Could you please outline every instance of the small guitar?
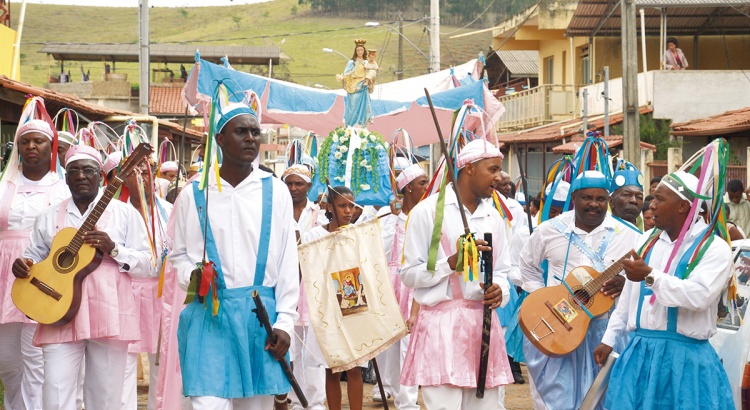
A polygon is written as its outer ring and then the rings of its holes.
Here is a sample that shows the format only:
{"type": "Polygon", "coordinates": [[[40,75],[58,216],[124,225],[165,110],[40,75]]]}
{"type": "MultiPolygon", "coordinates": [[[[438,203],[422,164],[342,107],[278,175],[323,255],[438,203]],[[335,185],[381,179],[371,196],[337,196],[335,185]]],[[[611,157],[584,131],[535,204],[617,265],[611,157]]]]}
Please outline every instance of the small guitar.
{"type": "Polygon", "coordinates": [[[581,307],[582,305],[595,317],[605,313],[611,309],[615,300],[599,291],[607,280],[613,278],[623,270],[623,262],[631,257],[629,252],[604,271],[600,273],[590,266],[580,266],[570,271],[566,276],[565,284],[539,289],[528,295],[519,309],[519,326],[532,344],[541,352],[552,357],[558,357],[572,352],[583,342],[591,319],[581,307]]]}
{"type": "Polygon", "coordinates": [[[119,174],[107,186],[102,196],[80,228],[66,228],[59,231],[54,237],[48,257],[44,260],[31,266],[29,276],[25,278],[16,278],[12,286],[11,297],[17,308],[27,316],[41,324],[56,326],[62,326],[74,318],[80,306],[83,280],[100,265],[104,254],[82,241],[84,234],[93,229],[109,203],[122,184],[124,179],[135,170],[137,165],[145,159],[153,151],[150,144],[140,144],[128,157],[119,174]]]}

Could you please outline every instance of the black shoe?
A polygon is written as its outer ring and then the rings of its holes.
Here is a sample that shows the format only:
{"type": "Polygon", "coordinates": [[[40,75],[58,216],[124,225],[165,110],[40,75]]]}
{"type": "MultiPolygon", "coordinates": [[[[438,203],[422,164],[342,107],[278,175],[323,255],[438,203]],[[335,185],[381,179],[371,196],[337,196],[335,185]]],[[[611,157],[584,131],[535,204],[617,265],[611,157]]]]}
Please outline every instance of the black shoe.
{"type": "Polygon", "coordinates": [[[513,372],[514,383],[517,384],[525,384],[525,380],[523,376],[520,372],[513,372]]]}

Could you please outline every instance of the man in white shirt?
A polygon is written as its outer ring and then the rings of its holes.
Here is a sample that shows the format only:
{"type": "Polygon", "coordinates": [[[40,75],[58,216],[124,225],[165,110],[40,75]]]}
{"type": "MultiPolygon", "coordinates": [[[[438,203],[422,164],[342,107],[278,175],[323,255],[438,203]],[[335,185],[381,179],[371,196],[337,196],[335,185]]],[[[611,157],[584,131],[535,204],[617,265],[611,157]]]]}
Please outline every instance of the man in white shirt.
{"type": "Polygon", "coordinates": [[[628,278],[620,300],[599,346],[594,353],[597,363],[602,365],[614,346],[629,338],[627,347],[615,364],[610,378],[606,407],[610,409],[659,409],[688,408],[733,409],[734,405],[728,379],[718,356],[707,340],[716,333],[716,322],[719,299],[731,276],[732,253],[728,244],[712,232],[697,213],[689,220],[699,180],[691,174],[679,170],[663,178],[657,187],[651,204],[656,228],[639,241],[639,253],[632,252],[634,260],[625,262],[625,272],[628,278]],[[678,237],[687,224],[687,234],[683,242],[678,237]],[[693,253],[698,253],[697,264],[691,263],[693,253]],[[703,241],[707,234],[709,238],[698,248],[694,247],[703,241]]]}
{"type": "MultiPolygon", "coordinates": [[[[377,212],[381,222],[383,245],[395,295],[409,332],[416,321],[420,306],[413,301],[413,290],[405,286],[401,279],[401,269],[406,223],[409,213],[420,201],[429,183],[426,173],[418,163],[412,163],[407,157],[397,157],[394,161],[394,170],[397,174],[396,180],[399,196],[392,202],[390,207],[383,207],[377,212]]],[[[403,364],[410,340],[409,334],[377,356],[381,378],[386,396],[393,397],[395,407],[399,410],[418,410],[418,386],[403,386],[400,381],[403,364]]],[[[380,402],[384,399],[377,388],[373,390],[373,401],[380,402]]]]}
{"type": "MultiPolygon", "coordinates": [[[[575,179],[571,187],[574,210],[566,212],[539,225],[521,252],[520,267],[524,290],[531,293],[543,287],[560,285],[569,271],[578,266],[591,266],[601,272],[632,249],[638,237],[637,233],[619,223],[607,213],[610,183],[604,175],[597,171],[585,171],[575,179]],[[542,269],[543,261],[547,261],[547,271],[542,269]]],[[[592,320],[584,342],[574,351],[561,357],[549,357],[537,350],[528,340],[524,340],[524,353],[533,388],[532,392],[536,410],[546,408],[553,410],[578,408],[599,370],[593,361],[592,352],[601,340],[609,315],[605,314],[592,320]]],[[[618,296],[626,279],[619,275],[605,283],[601,291],[609,298],[618,296]]]]}
{"type": "Polygon", "coordinates": [[[634,230],[640,232],[640,230],[637,225],[644,201],[643,186],[643,176],[633,165],[625,161],[620,161],[618,168],[613,175],[610,190],[610,203],[612,216],[625,225],[634,230]]]}
{"type": "MultiPolygon", "coordinates": [[[[308,402],[308,410],[324,410],[326,397],[325,390],[325,364],[311,352],[317,353],[318,349],[308,349],[308,342],[315,338],[315,334],[309,321],[309,315],[304,287],[300,284],[300,295],[297,310],[299,314],[299,318],[294,328],[295,336],[291,342],[290,353],[295,376],[308,402]]],[[[301,163],[292,165],[282,174],[282,180],[286,185],[292,198],[293,210],[293,220],[296,230],[296,237],[298,241],[314,227],[325,225],[329,222],[319,211],[319,206],[306,198],[314,175],[313,162],[309,156],[303,154],[301,163]]],[[[292,392],[290,396],[293,410],[302,409],[299,398],[292,392]]],[[[277,402],[284,399],[278,398],[277,402]]]]}
{"type": "Polygon", "coordinates": [[[173,161],[166,161],[159,166],[158,175],[159,175],[156,179],[156,184],[158,195],[162,198],[166,198],[169,191],[169,186],[177,177],[179,169],[177,162],[173,161]]]}
{"type": "Polygon", "coordinates": [[[724,196],[724,201],[730,209],[730,221],[734,223],[741,228],[743,232],[750,232],[750,201],[748,201],[747,196],[742,181],[735,179],[727,182],[727,192],[724,196]]]}
{"type": "Polygon", "coordinates": [[[484,399],[476,399],[477,373],[479,365],[484,305],[494,309],[507,303],[509,292],[507,277],[509,266],[506,233],[507,226],[491,203],[492,194],[500,179],[501,152],[484,139],[477,139],[465,145],[458,155],[456,166],[459,170],[457,186],[463,201],[464,209],[459,208],[452,184],[448,184],[437,194],[432,195],[415,206],[410,213],[404,244],[404,261],[401,276],[403,283],[414,290],[413,297],[421,306],[418,320],[411,333],[411,340],[405,359],[401,383],[407,386],[421,385],[425,406],[429,409],[497,409],[504,391],[502,387],[514,381],[508,364],[504,338],[496,314],[492,311],[491,342],[484,399]],[[485,293],[481,286],[482,279],[467,282],[456,272],[458,257],[456,241],[464,234],[461,213],[465,214],[471,231],[481,238],[487,232],[492,233],[493,244],[488,244],[480,239],[476,240],[478,251],[494,253],[493,284],[485,293]],[[432,243],[433,232],[437,224],[439,243],[432,243]]]}
{"type": "MultiPolygon", "coordinates": [[[[140,338],[131,282],[131,278],[145,278],[151,274],[147,236],[145,225],[132,207],[118,201],[111,201],[98,219],[95,229],[85,232],[83,242],[95,248],[104,255],[100,265],[83,280],[80,306],[74,318],[64,326],[39,325],[33,343],[42,347],[44,360],[43,409],[72,410],[76,408],[76,398],[80,368],[85,359],[84,402],[86,407],[92,409],[115,409],[120,407],[124,380],[128,343],[140,338]]],[[[92,213],[102,194],[99,188],[103,176],[100,153],[89,146],[78,145],[67,151],[66,179],[72,198],[48,209],[37,217],[29,246],[24,253],[12,266],[15,277],[28,277],[30,266],[44,259],[49,255],[53,239],[59,230],[66,227],[80,228],[92,213]]]]}
{"type": "MultiPolygon", "coordinates": [[[[200,190],[199,180],[194,181],[180,195],[174,208],[176,223],[171,260],[177,274],[180,286],[196,297],[181,313],[177,332],[184,394],[190,397],[194,410],[271,409],[275,395],[288,393],[290,386],[278,361],[285,360],[297,314],[296,310],[299,292],[299,278],[292,201],[288,190],[284,184],[269,173],[253,167],[253,160],[258,156],[260,141],[260,122],[254,111],[243,103],[234,103],[221,109],[215,141],[222,151],[223,160],[218,179],[207,161],[203,176],[206,187],[200,190]],[[255,306],[251,296],[253,291],[258,292],[268,312],[274,336],[267,335],[252,310],[255,306]],[[193,277],[192,272],[204,261],[213,267],[213,273],[205,266],[193,277]]],[[[207,152],[207,158],[216,158],[216,152],[207,152]]]]}

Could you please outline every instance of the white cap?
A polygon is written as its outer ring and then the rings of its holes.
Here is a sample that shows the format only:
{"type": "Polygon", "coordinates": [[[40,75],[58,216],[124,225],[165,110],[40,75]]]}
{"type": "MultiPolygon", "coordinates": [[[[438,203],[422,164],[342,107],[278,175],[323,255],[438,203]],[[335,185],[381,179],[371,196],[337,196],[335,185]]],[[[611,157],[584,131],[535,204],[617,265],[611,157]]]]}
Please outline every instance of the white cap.
{"type": "Polygon", "coordinates": [[[494,158],[504,158],[504,157],[500,150],[488,141],[482,138],[471,141],[465,145],[458,154],[457,163],[457,169],[460,169],[464,167],[468,164],[476,162],[483,159],[494,158]]]}

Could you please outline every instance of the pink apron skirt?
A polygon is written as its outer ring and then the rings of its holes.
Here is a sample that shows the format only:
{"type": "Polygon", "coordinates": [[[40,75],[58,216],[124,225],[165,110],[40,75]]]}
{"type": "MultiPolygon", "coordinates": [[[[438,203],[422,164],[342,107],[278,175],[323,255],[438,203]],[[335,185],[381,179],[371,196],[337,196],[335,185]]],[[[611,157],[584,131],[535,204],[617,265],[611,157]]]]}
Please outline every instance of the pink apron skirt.
{"type": "Polygon", "coordinates": [[[40,346],[45,344],[60,343],[91,339],[110,339],[128,341],[136,341],[140,339],[137,310],[130,277],[127,273],[121,272],[117,263],[108,256],[105,256],[100,266],[83,280],[81,305],[78,312],[72,321],[62,326],[39,325],[33,341],[34,346],[40,346]]]}
{"type": "Polygon", "coordinates": [[[161,301],[158,297],[158,288],[159,278],[139,279],[131,279],[135,301],[136,315],[139,319],[140,341],[129,344],[129,353],[139,353],[143,352],[153,354],[157,351],[162,305],[161,301]]]}
{"type": "MultiPolygon", "coordinates": [[[[408,386],[429,386],[450,385],[458,387],[475,388],[480,360],[483,317],[483,307],[480,301],[473,301],[460,299],[442,302],[432,307],[422,305],[417,322],[413,328],[402,371],[401,384],[408,386]]],[[[508,363],[503,334],[496,314],[493,309],[489,360],[487,372],[486,387],[492,388],[513,383],[513,377],[508,363]]]]}
{"type": "Polygon", "coordinates": [[[11,295],[11,291],[15,278],[12,272],[12,266],[15,260],[23,255],[23,253],[30,243],[30,231],[26,230],[21,230],[17,231],[0,231],[0,274],[0,324],[15,323],[33,323],[30,319],[17,309],[12,300],[11,295]]]}
{"type": "Polygon", "coordinates": [[[401,268],[400,264],[389,263],[389,267],[394,293],[405,321],[409,319],[413,295],[413,289],[405,286],[401,280],[400,269],[401,268]]]}

